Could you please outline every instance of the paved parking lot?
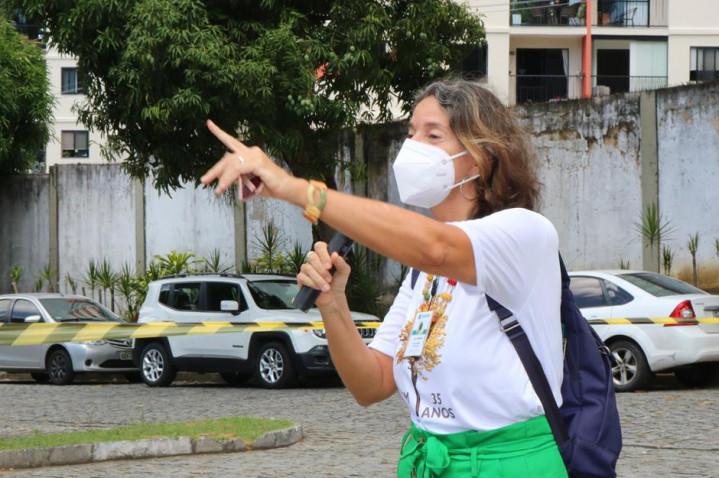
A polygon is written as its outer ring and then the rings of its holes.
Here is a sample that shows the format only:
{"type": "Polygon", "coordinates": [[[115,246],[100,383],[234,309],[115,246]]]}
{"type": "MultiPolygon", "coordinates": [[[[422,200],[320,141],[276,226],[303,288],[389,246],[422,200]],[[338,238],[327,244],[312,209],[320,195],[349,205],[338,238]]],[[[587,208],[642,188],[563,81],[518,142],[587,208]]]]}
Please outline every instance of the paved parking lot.
{"type": "MultiPolygon", "coordinates": [[[[0,425],[2,434],[79,430],[146,421],[168,421],[234,415],[248,415],[291,419],[302,424],[306,435],[303,441],[288,448],[265,451],[101,463],[0,473],[0,476],[37,477],[226,477],[393,477],[400,439],[406,428],[407,418],[403,405],[398,398],[364,409],[356,405],[346,390],[332,383],[316,383],[312,386],[289,390],[269,391],[251,387],[233,388],[214,383],[209,374],[205,383],[183,382],[166,389],[151,389],[142,384],[108,383],[85,383],[64,387],[40,385],[17,377],[0,381],[0,425]]],[[[701,390],[684,390],[670,379],[663,379],[652,391],[620,395],[619,400],[623,421],[625,445],[619,466],[619,476],[628,478],[697,477],[719,477],[719,387],[701,390]]]]}

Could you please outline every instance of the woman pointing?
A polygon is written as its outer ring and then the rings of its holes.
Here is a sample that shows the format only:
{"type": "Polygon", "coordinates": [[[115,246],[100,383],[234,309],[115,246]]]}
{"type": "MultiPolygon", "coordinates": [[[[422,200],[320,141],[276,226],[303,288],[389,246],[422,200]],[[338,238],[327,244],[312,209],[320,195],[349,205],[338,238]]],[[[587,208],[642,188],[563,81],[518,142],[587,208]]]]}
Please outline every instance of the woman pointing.
{"type": "Polygon", "coordinates": [[[298,205],[311,222],[320,220],[367,247],[420,272],[414,284],[409,273],[373,341],[366,347],[353,324],[344,290],[351,268],[338,254],[328,255],[326,243],[318,242],[297,277],[299,284],[321,290],[316,304],[322,314],[332,360],[345,385],[360,405],[367,406],[399,393],[408,406],[411,425],[401,445],[398,477],[566,477],[566,470],[538,398],[514,348],[486,303],[489,295],[513,312],[526,332],[548,378],[557,403],[561,406],[563,359],[559,308],[561,291],[557,233],[549,221],[534,211],[538,195],[538,184],[533,167],[533,155],[527,139],[507,108],[491,92],[470,81],[434,82],[418,94],[409,125],[408,136],[392,165],[402,203],[429,209],[431,218],[382,202],[329,190],[321,183],[291,176],[257,147],[248,147],[210,122],[208,126],[230,151],[200,179],[205,186],[217,180],[216,193],[221,193],[238,181],[246,182],[250,191],[254,188],[247,178],[255,176],[262,182],[258,194],[298,205]]]}

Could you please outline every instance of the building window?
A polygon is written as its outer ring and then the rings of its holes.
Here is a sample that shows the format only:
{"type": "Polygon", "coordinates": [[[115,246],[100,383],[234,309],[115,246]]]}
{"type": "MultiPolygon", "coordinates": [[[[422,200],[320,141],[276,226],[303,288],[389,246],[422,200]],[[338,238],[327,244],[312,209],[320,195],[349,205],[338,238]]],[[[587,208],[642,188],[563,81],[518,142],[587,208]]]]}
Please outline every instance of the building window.
{"type": "Polygon", "coordinates": [[[463,59],[462,68],[462,72],[465,77],[471,79],[480,79],[487,76],[487,54],[488,56],[487,44],[484,45],[480,45],[472,49],[468,55],[463,59]]]}
{"type": "Polygon", "coordinates": [[[62,131],[62,158],[85,158],[89,157],[89,142],[88,131],[62,131]]]}
{"type": "Polygon", "coordinates": [[[568,94],[569,70],[568,66],[569,54],[568,49],[516,49],[516,99],[517,103],[538,102],[544,102],[567,98],[568,94]]]}
{"type": "Polygon", "coordinates": [[[690,81],[701,82],[719,79],[719,48],[713,47],[692,47],[690,50],[690,81]]]}
{"type": "Polygon", "coordinates": [[[82,88],[78,80],[77,68],[62,68],[61,73],[62,76],[61,81],[61,94],[82,94],[82,88]]]}

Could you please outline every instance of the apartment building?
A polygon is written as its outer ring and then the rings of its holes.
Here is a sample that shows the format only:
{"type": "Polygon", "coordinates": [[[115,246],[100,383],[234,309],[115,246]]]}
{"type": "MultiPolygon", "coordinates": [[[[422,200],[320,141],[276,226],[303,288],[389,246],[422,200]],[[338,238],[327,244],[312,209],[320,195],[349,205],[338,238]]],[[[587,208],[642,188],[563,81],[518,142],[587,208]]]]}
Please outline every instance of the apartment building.
{"type": "Polygon", "coordinates": [[[715,0],[469,0],[468,4],[484,18],[486,33],[486,80],[490,88],[508,104],[545,101],[648,89],[719,79],[719,3],[715,0]]]}
{"type": "Polygon", "coordinates": [[[101,153],[101,147],[105,141],[104,136],[97,132],[88,128],[81,123],[75,110],[76,105],[85,101],[82,84],[78,81],[77,68],[77,62],[74,57],[62,54],[54,48],[49,47],[44,49],[51,92],[56,100],[54,110],[54,122],[52,126],[51,137],[45,152],[45,165],[46,169],[55,164],[68,164],[81,163],[85,164],[106,162],[101,153]]]}
{"type": "Polygon", "coordinates": [[[104,136],[82,124],[79,119],[75,108],[86,100],[82,85],[78,79],[76,58],[61,53],[46,43],[43,28],[30,22],[21,13],[17,12],[11,19],[17,31],[24,35],[29,39],[37,42],[39,48],[44,51],[50,91],[55,100],[53,111],[54,121],[50,128],[50,138],[44,150],[38,156],[38,163],[34,169],[48,171],[53,164],[96,163],[105,162],[100,150],[105,140],[104,136]]]}

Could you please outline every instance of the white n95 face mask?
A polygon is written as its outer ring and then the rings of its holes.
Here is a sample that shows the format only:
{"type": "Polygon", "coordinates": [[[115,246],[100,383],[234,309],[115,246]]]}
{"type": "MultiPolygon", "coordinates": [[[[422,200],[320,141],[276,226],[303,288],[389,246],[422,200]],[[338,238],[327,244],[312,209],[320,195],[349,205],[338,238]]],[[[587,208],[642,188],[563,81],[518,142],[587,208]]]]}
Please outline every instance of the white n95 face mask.
{"type": "Polygon", "coordinates": [[[468,153],[464,151],[451,156],[441,148],[407,138],[403,144],[393,164],[393,170],[397,183],[401,201],[405,204],[425,208],[433,208],[442,202],[449,194],[453,188],[477,178],[479,174],[454,184],[455,176],[454,159],[468,153]]]}

